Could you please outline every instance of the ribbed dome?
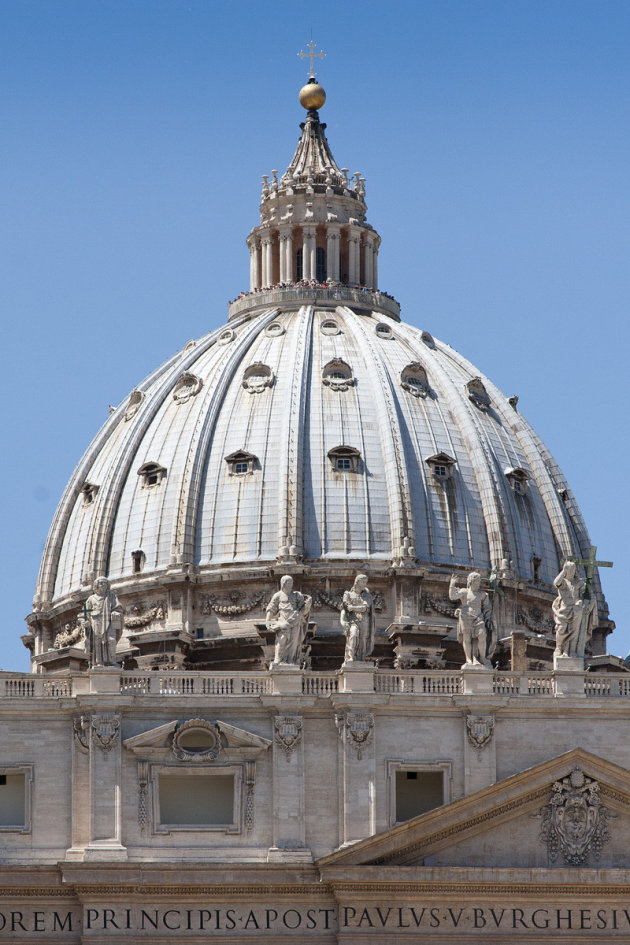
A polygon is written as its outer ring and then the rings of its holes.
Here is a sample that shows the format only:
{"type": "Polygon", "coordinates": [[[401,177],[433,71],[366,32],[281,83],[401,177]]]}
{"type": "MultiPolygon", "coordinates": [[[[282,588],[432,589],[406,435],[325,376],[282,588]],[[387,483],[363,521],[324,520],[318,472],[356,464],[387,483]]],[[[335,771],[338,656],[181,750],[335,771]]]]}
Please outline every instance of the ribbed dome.
{"type": "Polygon", "coordinates": [[[188,346],[149,377],[114,412],[81,461],[60,505],[45,553],[37,594],[38,601],[53,601],[87,585],[101,572],[114,579],[133,576],[134,552],[142,551],[144,575],[187,563],[201,569],[227,565],[273,563],[279,557],[299,556],[308,562],[336,559],[361,560],[383,569],[405,556],[424,564],[489,569],[508,558],[518,578],[532,579],[532,558],[540,558],[539,579],[550,584],[559,569],[561,557],[588,547],[586,532],[562,474],[530,426],[497,388],[453,349],[414,328],[373,313],[358,314],[347,306],[323,309],[316,302],[293,311],[273,309],[210,334],[188,346]],[[356,450],[356,469],[338,469],[334,450],[340,446],[356,450]],[[160,469],[152,486],[140,472],[148,463],[160,469]],[[249,453],[238,473],[227,457],[249,453]],[[93,499],[86,502],[86,487],[93,487],[93,499]]]}
{"type": "MultiPolygon", "coordinates": [[[[533,638],[531,665],[547,661],[553,648],[552,583],[567,555],[587,557],[591,546],[578,509],[557,464],[510,400],[449,346],[400,321],[398,303],[378,288],[379,236],[366,219],[364,179],[336,166],[316,111],[309,111],[295,155],[281,181],[264,178],[260,224],[249,233],[250,289],[230,305],[229,325],[191,343],[152,374],[114,411],[78,465],[57,511],[44,553],[27,642],[42,665],[64,668],[54,651],[83,644],[78,612],[97,576],[107,575],[127,612],[120,652],[136,665],[266,665],[265,605],[287,571],[313,596],[313,665],[340,665],[339,596],[357,570],[366,573],[378,601],[377,637],[381,659],[397,665],[460,665],[453,609],[447,593],[450,572],[477,570],[494,585],[503,660],[515,631],[533,638]]],[[[601,624],[593,636],[593,652],[600,651],[610,624],[595,574],[601,624]]]]}

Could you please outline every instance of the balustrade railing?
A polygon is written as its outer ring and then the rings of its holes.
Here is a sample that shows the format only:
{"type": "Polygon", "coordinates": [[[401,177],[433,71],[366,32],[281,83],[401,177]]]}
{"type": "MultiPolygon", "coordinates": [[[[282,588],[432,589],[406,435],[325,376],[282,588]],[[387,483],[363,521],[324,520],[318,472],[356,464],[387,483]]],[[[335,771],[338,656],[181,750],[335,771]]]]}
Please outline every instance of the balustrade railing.
{"type": "MultiPolygon", "coordinates": [[[[170,672],[121,672],[119,678],[119,694],[138,697],[225,697],[270,695],[277,691],[274,674],[261,671],[237,673],[170,672]]],[[[110,673],[103,677],[107,688],[102,688],[98,673],[51,676],[25,674],[0,674],[0,699],[57,699],[85,693],[112,692],[112,679],[110,673]]],[[[411,670],[399,671],[379,669],[372,671],[372,689],[376,694],[440,697],[464,693],[463,673],[437,670],[411,670]]],[[[552,698],[562,694],[558,688],[559,682],[552,672],[527,672],[495,671],[491,678],[493,696],[518,698],[552,698]]],[[[630,674],[585,674],[575,674],[583,679],[583,695],[590,698],[630,698],[630,674]]],[[[317,698],[325,698],[346,691],[343,670],[325,673],[309,672],[296,673],[297,692],[317,698]]]]}

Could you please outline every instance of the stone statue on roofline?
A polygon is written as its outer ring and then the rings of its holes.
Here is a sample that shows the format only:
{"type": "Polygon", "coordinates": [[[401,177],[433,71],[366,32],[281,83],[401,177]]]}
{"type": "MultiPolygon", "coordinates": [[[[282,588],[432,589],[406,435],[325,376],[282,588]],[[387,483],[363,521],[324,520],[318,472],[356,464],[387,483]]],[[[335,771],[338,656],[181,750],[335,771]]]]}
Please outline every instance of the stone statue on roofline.
{"type": "Polygon", "coordinates": [[[457,573],[451,576],[449,588],[449,597],[451,601],[459,601],[460,605],[454,612],[458,619],[457,632],[458,640],[463,647],[466,660],[462,668],[492,668],[490,660],[496,645],[496,636],[492,619],[492,603],[488,594],[481,589],[481,575],[474,571],[468,574],[466,588],[457,587],[457,573]]]}
{"type": "Polygon", "coordinates": [[[102,576],[94,581],[93,592],[86,601],[83,612],[80,617],[85,633],[85,645],[90,667],[116,666],[116,647],[118,636],[123,630],[123,608],[110,586],[108,579],[102,576]]]}
{"type": "Polygon", "coordinates": [[[567,560],[553,583],[557,590],[557,596],[551,605],[555,624],[556,646],[554,657],[562,656],[566,657],[583,658],[587,644],[597,623],[596,600],[585,597],[586,583],[580,578],[576,561],[567,560]]]}
{"type": "Polygon", "coordinates": [[[344,666],[357,662],[365,662],[372,652],[374,646],[375,616],[372,596],[367,586],[368,578],[364,573],[356,576],[352,589],[344,591],[340,616],[340,620],[346,639],[344,666]]]}
{"type": "Polygon", "coordinates": [[[275,633],[275,656],[270,668],[289,666],[300,666],[303,645],[307,630],[312,598],[293,589],[293,578],[288,574],[280,579],[280,590],[273,595],[266,609],[266,627],[275,633]]]}

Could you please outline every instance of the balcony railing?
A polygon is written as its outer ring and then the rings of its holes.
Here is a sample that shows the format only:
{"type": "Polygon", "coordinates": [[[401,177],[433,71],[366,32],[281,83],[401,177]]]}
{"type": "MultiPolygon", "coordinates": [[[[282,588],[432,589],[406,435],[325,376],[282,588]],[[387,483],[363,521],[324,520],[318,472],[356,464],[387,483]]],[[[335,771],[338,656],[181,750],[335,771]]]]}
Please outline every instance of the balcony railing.
{"type": "Polygon", "coordinates": [[[143,699],[156,697],[222,699],[265,696],[286,693],[325,699],[338,694],[357,692],[372,692],[380,697],[449,698],[460,695],[482,694],[504,698],[548,699],[568,695],[604,699],[630,698],[630,674],[606,674],[496,671],[489,673],[471,673],[435,670],[408,670],[368,669],[360,673],[341,670],[324,673],[297,670],[289,673],[249,672],[123,672],[119,673],[94,671],[71,675],[44,675],[0,673],[0,701],[47,699],[65,699],[86,694],[104,693],[143,699]]]}
{"type": "Polygon", "coordinates": [[[250,312],[272,308],[289,303],[296,302],[300,304],[317,303],[333,307],[337,305],[348,305],[367,310],[379,310],[399,321],[400,317],[400,304],[390,296],[377,290],[339,285],[314,285],[312,286],[291,286],[271,288],[247,293],[228,304],[229,321],[250,312]]]}

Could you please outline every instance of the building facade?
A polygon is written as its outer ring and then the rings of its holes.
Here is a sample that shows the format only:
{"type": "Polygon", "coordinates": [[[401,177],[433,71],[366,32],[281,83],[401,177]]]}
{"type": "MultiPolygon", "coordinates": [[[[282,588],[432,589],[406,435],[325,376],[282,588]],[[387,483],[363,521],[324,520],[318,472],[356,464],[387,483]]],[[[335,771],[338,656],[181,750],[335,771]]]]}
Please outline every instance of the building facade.
{"type": "Polygon", "coordinates": [[[336,166],[319,115],[326,95],[312,76],[299,95],[307,116],[287,172],[263,177],[260,223],[249,235],[250,289],[230,304],[228,324],[187,345],[140,384],[113,412],[75,469],[52,523],[24,643],[32,650],[32,674],[1,674],[0,835],[0,941],[39,942],[349,942],[521,942],[630,940],[630,749],[624,739],[630,713],[630,677],[620,660],[606,656],[606,638],[612,629],[586,527],[562,471],[516,406],[450,346],[401,321],[399,304],[378,283],[379,236],[367,220],[364,179],[336,166]],[[590,619],[577,652],[561,654],[556,636],[557,575],[572,559],[590,619]],[[466,582],[484,603],[483,629],[465,630],[466,582]],[[479,661],[466,651],[467,631],[479,650],[479,661]]]}

